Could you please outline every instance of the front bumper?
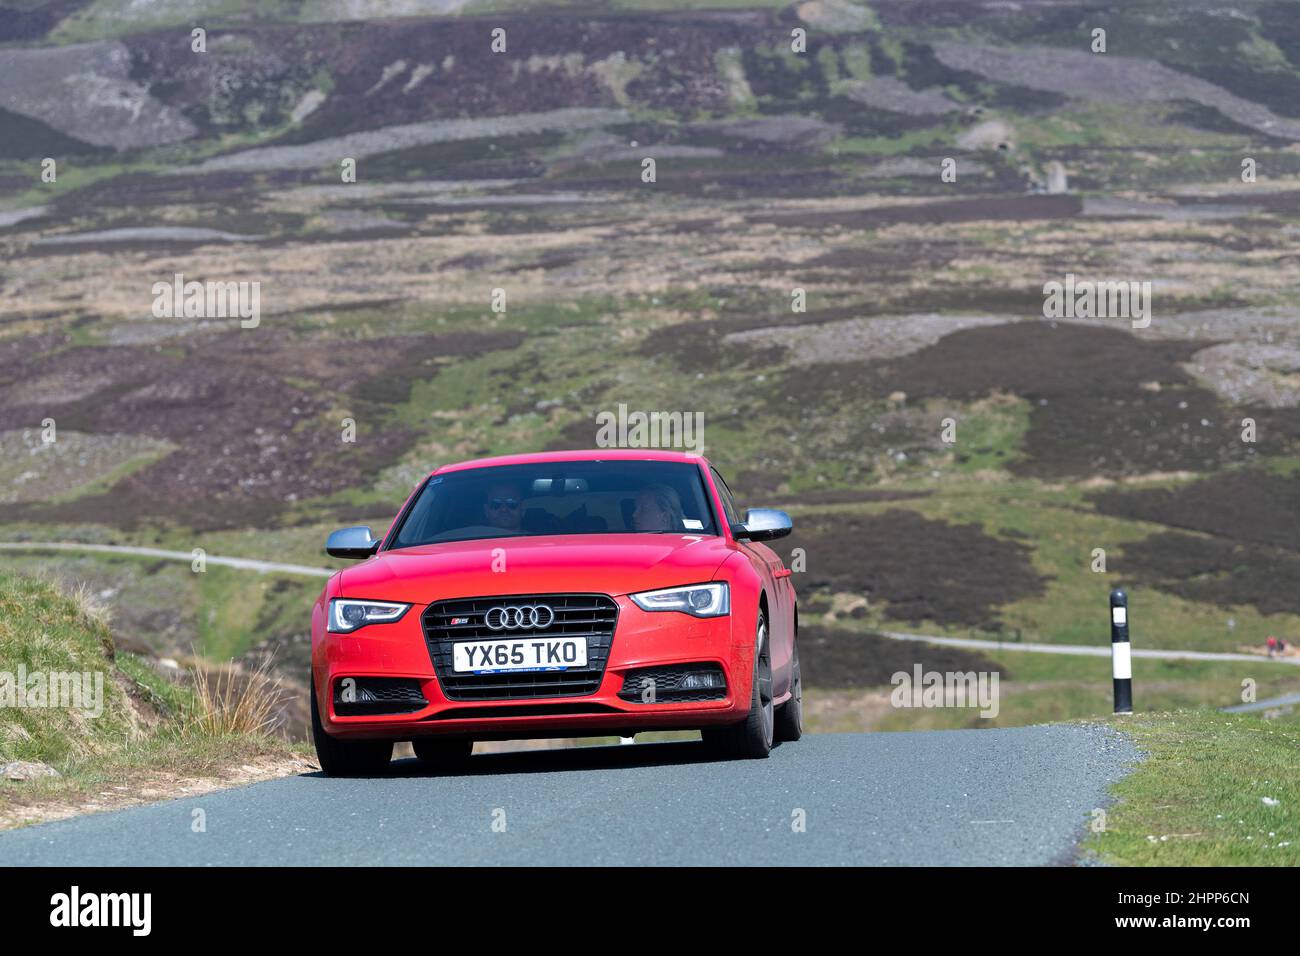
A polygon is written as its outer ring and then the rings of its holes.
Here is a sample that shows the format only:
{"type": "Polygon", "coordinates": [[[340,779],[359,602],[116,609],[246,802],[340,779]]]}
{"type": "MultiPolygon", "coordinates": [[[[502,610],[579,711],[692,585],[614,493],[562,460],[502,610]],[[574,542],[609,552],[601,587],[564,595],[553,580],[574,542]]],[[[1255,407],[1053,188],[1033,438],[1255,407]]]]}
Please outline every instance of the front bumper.
{"type": "Polygon", "coordinates": [[[427,606],[415,605],[397,623],[369,625],[353,634],[328,633],[319,615],[313,633],[313,677],[322,724],[327,733],[341,738],[402,740],[435,735],[468,737],[479,740],[566,736],[625,736],[649,730],[691,729],[737,721],[747,714],[751,692],[753,645],[749,638],[735,639],[732,616],[701,619],[680,612],[644,612],[625,597],[619,595],[617,623],[604,672],[595,692],[573,696],[492,700],[450,700],[432,660],[421,619],[427,606]],[[618,696],[630,671],[680,664],[709,664],[721,668],[727,685],[723,696],[713,699],[643,702],[643,693],[631,701],[618,696]],[[336,684],[345,678],[407,678],[417,683],[426,705],[402,713],[341,714],[335,703],[336,684]]]}

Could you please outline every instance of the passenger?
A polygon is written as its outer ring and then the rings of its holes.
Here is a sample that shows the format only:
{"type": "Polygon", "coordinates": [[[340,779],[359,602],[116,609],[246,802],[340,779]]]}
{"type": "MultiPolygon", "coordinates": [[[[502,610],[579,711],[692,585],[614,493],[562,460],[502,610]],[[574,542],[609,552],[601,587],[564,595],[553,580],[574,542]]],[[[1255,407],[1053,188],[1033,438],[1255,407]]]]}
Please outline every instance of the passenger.
{"type": "Polygon", "coordinates": [[[680,531],[684,529],[683,510],[678,493],[672,487],[662,484],[653,484],[643,487],[637,494],[633,516],[633,523],[635,531],[680,531]]]}

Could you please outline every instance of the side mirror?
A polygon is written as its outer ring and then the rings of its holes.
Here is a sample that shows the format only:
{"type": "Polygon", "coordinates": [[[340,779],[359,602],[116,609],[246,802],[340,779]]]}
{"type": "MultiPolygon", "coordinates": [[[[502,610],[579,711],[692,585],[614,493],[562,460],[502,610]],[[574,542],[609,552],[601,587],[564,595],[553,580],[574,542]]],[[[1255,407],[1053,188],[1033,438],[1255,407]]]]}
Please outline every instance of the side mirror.
{"type": "Polygon", "coordinates": [[[371,528],[363,526],[355,526],[334,531],[328,537],[326,547],[327,554],[334,557],[352,559],[364,559],[373,555],[382,541],[371,538],[371,528]]]}
{"type": "Polygon", "coordinates": [[[744,525],[732,525],[732,534],[738,539],[756,541],[768,541],[789,535],[792,530],[792,521],[785,512],[773,509],[759,508],[747,510],[744,525]]]}

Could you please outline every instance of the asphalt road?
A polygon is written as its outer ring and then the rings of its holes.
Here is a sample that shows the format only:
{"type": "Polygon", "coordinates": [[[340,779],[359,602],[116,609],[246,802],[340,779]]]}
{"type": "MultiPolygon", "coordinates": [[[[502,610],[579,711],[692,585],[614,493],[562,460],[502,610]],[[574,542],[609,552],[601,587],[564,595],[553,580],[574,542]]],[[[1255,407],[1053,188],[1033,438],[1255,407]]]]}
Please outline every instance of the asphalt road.
{"type": "Polygon", "coordinates": [[[427,774],[415,760],[396,761],[385,778],[337,779],[308,774],[185,799],[0,833],[0,865],[442,865],[547,864],[690,865],[701,864],[1024,865],[1072,863],[1091,810],[1107,804],[1106,789],[1140,756],[1130,741],[1102,727],[1046,726],[987,730],[813,735],[776,749],[767,761],[713,762],[692,742],[475,755],[466,771],[450,777],[427,774]],[[196,808],[204,811],[206,832],[193,831],[196,808]]]}

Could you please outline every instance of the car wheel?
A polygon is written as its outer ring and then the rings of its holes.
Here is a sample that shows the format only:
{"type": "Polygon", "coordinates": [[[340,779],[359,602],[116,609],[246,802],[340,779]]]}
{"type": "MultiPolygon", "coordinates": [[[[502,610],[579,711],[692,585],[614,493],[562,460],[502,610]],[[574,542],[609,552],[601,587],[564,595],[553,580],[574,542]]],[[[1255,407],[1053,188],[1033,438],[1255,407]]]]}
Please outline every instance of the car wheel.
{"type": "Polygon", "coordinates": [[[704,729],[701,734],[705,744],[718,755],[733,758],[767,758],[773,745],[775,720],[772,691],[772,677],[766,616],[761,610],[758,615],[756,641],[757,650],[752,683],[750,709],[746,718],[737,724],[704,729]]]}
{"type": "Polygon", "coordinates": [[[385,771],[391,760],[393,741],[350,741],[332,737],[324,731],[320,718],[315,688],[313,679],[311,690],[312,737],[319,763],[323,772],[330,776],[358,776],[375,775],[385,771]]]}
{"type": "Polygon", "coordinates": [[[793,648],[792,663],[791,698],[777,709],[775,720],[775,741],[790,742],[800,740],[803,731],[802,716],[802,694],[801,673],[798,655],[797,643],[793,648]]]}
{"type": "Polygon", "coordinates": [[[432,769],[449,769],[465,764],[471,755],[474,741],[465,739],[446,739],[435,737],[425,737],[412,740],[412,747],[416,756],[421,763],[432,769]]]}

